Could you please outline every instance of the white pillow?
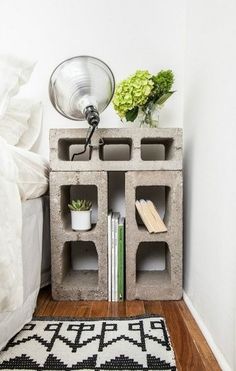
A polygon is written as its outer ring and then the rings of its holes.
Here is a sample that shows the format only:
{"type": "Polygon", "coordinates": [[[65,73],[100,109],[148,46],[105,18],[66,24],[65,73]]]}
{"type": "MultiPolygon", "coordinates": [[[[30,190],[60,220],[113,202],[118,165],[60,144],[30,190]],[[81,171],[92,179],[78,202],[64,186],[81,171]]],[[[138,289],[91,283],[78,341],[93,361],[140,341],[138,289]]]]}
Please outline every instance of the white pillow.
{"type": "Polygon", "coordinates": [[[28,100],[23,100],[11,99],[8,107],[3,117],[0,118],[0,136],[6,140],[8,144],[16,145],[23,134],[28,128],[28,124],[31,114],[31,105],[28,100]]]}
{"type": "Polygon", "coordinates": [[[8,145],[10,151],[13,159],[18,169],[18,173],[16,181],[19,188],[20,193],[22,201],[39,197],[47,192],[48,187],[49,167],[49,163],[39,155],[35,153],[14,146],[8,145]]]}
{"type": "Polygon", "coordinates": [[[15,145],[22,148],[27,149],[31,149],[38,137],[40,132],[42,119],[42,104],[39,102],[36,103],[31,100],[27,99],[20,99],[12,98],[7,109],[4,116],[0,120],[0,136],[6,140],[8,144],[15,145]]]}
{"type": "Polygon", "coordinates": [[[0,55],[0,117],[4,115],[8,106],[10,98],[18,93],[20,86],[26,83],[29,79],[34,68],[35,62],[30,61],[18,58],[14,56],[10,55],[0,55]]]}
{"type": "Polygon", "coordinates": [[[24,131],[17,144],[17,147],[21,147],[21,148],[30,150],[32,148],[36,141],[39,136],[41,130],[43,114],[43,110],[42,103],[40,102],[35,103],[31,102],[31,113],[29,119],[27,123],[27,129],[28,130],[24,131]]]}

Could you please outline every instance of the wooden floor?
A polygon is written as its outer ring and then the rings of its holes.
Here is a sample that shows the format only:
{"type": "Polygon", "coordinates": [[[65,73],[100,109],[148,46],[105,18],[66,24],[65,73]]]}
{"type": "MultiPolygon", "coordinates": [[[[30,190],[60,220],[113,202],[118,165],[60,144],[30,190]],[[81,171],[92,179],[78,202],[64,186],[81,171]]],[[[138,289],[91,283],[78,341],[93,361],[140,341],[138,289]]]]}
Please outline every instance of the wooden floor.
{"type": "Polygon", "coordinates": [[[175,351],[176,361],[178,371],[220,371],[221,369],[218,364],[196,323],[183,300],[179,301],[129,301],[118,303],[112,303],[105,301],[63,301],[59,302],[53,301],[51,297],[50,288],[43,288],[39,295],[37,307],[34,316],[46,316],[55,317],[59,316],[74,317],[104,317],[108,316],[113,317],[130,316],[144,314],[158,314],[165,317],[173,346],[175,351]]]}

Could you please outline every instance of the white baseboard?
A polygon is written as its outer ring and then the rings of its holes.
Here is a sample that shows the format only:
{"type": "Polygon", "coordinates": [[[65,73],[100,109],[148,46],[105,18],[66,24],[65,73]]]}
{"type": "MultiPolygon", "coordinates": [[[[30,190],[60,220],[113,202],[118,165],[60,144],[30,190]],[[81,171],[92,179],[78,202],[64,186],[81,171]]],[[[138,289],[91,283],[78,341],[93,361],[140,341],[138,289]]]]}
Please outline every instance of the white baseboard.
{"type": "Polygon", "coordinates": [[[190,299],[187,294],[183,291],[183,298],[187,306],[194,318],[197,324],[204,336],[206,340],[214,355],[223,371],[232,371],[234,370],[230,367],[222,353],[219,349],[214,341],[212,336],[203,321],[194,307],[190,299]]]}

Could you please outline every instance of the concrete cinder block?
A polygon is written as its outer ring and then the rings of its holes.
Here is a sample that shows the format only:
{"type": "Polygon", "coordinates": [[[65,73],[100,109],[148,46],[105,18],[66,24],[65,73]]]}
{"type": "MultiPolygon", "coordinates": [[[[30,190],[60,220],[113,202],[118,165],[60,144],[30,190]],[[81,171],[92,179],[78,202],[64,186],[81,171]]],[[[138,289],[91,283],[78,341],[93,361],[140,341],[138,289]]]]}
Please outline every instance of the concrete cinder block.
{"type": "Polygon", "coordinates": [[[51,220],[51,243],[52,265],[52,290],[53,298],[57,300],[102,300],[107,299],[107,219],[108,201],[107,172],[51,172],[50,177],[50,198],[51,220]],[[68,209],[68,204],[70,201],[70,185],[95,185],[97,189],[98,216],[96,225],[89,231],[79,232],[71,230],[70,217],[70,213],[68,209]],[[94,271],[73,271],[71,263],[70,248],[70,241],[90,241],[94,243],[96,248],[98,259],[98,272],[94,271]]]}
{"type": "MultiPolygon", "coordinates": [[[[87,129],[50,129],[50,164],[53,171],[90,171],[126,171],[149,170],[182,170],[182,129],[178,128],[158,128],[154,129],[144,128],[132,129],[134,128],[97,129],[94,134],[91,145],[90,159],[86,161],[70,161],[69,149],[71,145],[80,144],[84,144],[87,133],[87,129]],[[119,156],[115,162],[107,159],[104,154],[106,148],[114,146],[112,149],[113,155],[120,144],[127,148],[128,155],[128,159],[119,160],[119,156]],[[150,146],[163,146],[164,152],[164,156],[159,160],[149,157],[143,158],[144,147],[150,146]]],[[[152,153],[157,153],[158,149],[155,147],[152,153]]]]}
{"type": "Polygon", "coordinates": [[[142,300],[179,300],[182,296],[182,171],[157,171],[135,172],[126,172],[125,184],[126,216],[126,296],[127,300],[141,299],[142,300]],[[136,219],[135,201],[136,199],[136,189],[140,186],[148,187],[159,186],[169,187],[166,190],[166,203],[164,220],[169,231],[162,233],[149,234],[145,227],[138,226],[136,219]],[[149,271],[137,272],[136,267],[136,257],[138,248],[141,242],[164,242],[166,247],[166,267],[165,271],[147,272],[149,271]]]}
{"type": "Polygon", "coordinates": [[[52,290],[54,299],[61,300],[103,300],[107,298],[107,225],[108,203],[108,171],[125,171],[126,226],[126,299],[131,300],[137,299],[150,300],[176,300],[182,298],[182,129],[126,129],[99,129],[95,132],[89,157],[79,161],[70,161],[70,147],[74,145],[83,144],[87,133],[87,129],[51,129],[50,134],[50,155],[51,159],[50,190],[51,214],[52,268],[52,290]],[[149,234],[145,227],[137,224],[136,219],[135,201],[137,187],[154,187],[165,187],[166,195],[165,221],[168,231],[164,233],[154,234],[149,234]],[[70,214],[67,206],[70,201],[70,185],[83,185],[87,187],[93,185],[97,186],[98,215],[97,224],[89,232],[78,232],[72,231],[70,223],[70,214]],[[71,244],[75,241],[86,241],[96,248],[98,259],[98,271],[73,271],[70,254],[71,244]],[[160,243],[165,246],[166,269],[162,271],[146,271],[138,272],[136,259],[138,250],[146,248],[147,244],[151,244],[151,248],[157,249],[160,243]],[[125,157],[121,161],[120,157],[106,158],[107,149],[111,150],[112,156],[120,145],[123,146],[120,153],[125,152],[125,157]],[[145,147],[149,150],[151,145],[155,157],[143,154],[145,147]],[[157,146],[162,146],[162,157],[159,156],[157,146]]]}

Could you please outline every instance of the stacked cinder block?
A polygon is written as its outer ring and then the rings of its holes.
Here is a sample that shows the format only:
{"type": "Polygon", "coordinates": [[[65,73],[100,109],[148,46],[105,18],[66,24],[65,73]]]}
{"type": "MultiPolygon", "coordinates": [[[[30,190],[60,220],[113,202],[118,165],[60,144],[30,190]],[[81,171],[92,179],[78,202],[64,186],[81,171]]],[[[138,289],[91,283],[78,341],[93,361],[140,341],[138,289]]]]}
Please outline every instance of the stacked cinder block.
{"type": "Polygon", "coordinates": [[[176,300],[182,298],[182,171],[156,171],[128,172],[125,179],[126,201],[126,296],[127,300],[141,299],[144,300],[176,300]],[[167,228],[167,232],[149,234],[146,228],[139,226],[136,221],[136,213],[135,209],[136,191],[137,187],[154,187],[165,187],[166,204],[164,220],[167,228]],[[137,271],[137,261],[136,257],[138,248],[141,247],[143,242],[152,242],[153,248],[165,245],[166,267],[164,271],[137,271]]]}
{"type": "Polygon", "coordinates": [[[50,151],[51,169],[50,184],[52,252],[52,283],[53,297],[58,300],[69,299],[74,300],[85,299],[98,300],[107,298],[107,226],[108,204],[108,171],[125,171],[126,231],[126,299],[131,300],[135,299],[152,300],[156,299],[161,300],[181,299],[182,293],[182,129],[126,129],[98,129],[95,133],[87,160],[71,161],[70,149],[71,145],[82,145],[85,141],[87,129],[52,129],[50,133],[50,151]],[[69,213],[67,205],[69,201],[69,185],[96,185],[98,197],[98,220],[96,225],[90,232],[76,232],[71,230],[69,213]],[[138,225],[135,210],[136,191],[138,187],[155,187],[165,187],[166,200],[164,221],[167,227],[167,232],[150,234],[142,225],[138,225]],[[94,272],[73,271],[71,267],[69,244],[73,241],[90,241],[94,243],[98,257],[98,277],[94,277],[94,272]],[[137,250],[151,243],[153,249],[159,248],[160,244],[165,245],[166,267],[164,271],[137,271],[137,250]],[[120,145],[127,147],[127,158],[122,160],[110,161],[105,158],[106,148],[120,145]],[[164,149],[164,158],[157,160],[151,157],[146,158],[142,154],[142,148],[149,145],[161,145],[164,149]]]}
{"type": "Polygon", "coordinates": [[[174,129],[151,129],[147,128],[139,129],[120,129],[115,128],[111,129],[98,129],[94,134],[92,141],[91,157],[90,161],[69,161],[69,149],[71,145],[80,144],[84,144],[87,133],[87,129],[50,129],[50,160],[52,169],[58,171],[130,171],[163,170],[182,170],[182,130],[178,128],[174,129]],[[125,161],[108,161],[104,160],[104,148],[108,147],[114,145],[123,145],[129,147],[129,160],[125,161]],[[148,160],[142,160],[141,149],[142,145],[147,145],[149,144],[159,144],[165,146],[165,159],[160,161],[148,160]]]}
{"type": "Polygon", "coordinates": [[[107,207],[107,172],[62,172],[52,171],[50,175],[51,234],[52,260],[52,288],[53,298],[59,300],[102,300],[107,298],[107,207]],[[78,232],[71,229],[70,218],[70,213],[68,209],[68,203],[70,203],[70,186],[74,185],[95,185],[97,189],[98,217],[96,225],[89,231],[78,232]],[[71,261],[71,248],[70,244],[74,241],[78,241],[78,246],[81,241],[88,241],[94,243],[98,257],[98,273],[95,271],[73,271],[71,261]]]}

